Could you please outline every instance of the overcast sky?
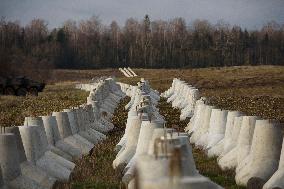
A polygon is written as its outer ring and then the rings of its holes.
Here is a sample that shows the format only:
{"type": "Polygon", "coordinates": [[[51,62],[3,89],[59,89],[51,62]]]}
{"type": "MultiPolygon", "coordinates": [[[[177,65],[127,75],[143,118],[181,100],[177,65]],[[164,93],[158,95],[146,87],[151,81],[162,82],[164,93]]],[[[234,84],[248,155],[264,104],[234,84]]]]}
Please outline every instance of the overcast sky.
{"type": "Polygon", "coordinates": [[[223,20],[233,25],[239,25],[251,29],[255,29],[259,28],[265,23],[269,21],[274,20],[281,24],[284,24],[284,0],[0,0],[0,16],[4,16],[9,20],[19,20],[22,24],[26,24],[34,18],[40,18],[45,19],[48,23],[50,28],[59,26],[65,21],[69,19],[76,20],[80,20],[89,18],[93,15],[99,16],[103,23],[108,24],[115,19],[120,25],[124,25],[125,20],[130,17],[142,19],[145,14],[149,14],[152,20],[159,19],[168,20],[175,17],[184,17],[189,24],[196,19],[206,19],[214,24],[219,20],[223,20]]]}

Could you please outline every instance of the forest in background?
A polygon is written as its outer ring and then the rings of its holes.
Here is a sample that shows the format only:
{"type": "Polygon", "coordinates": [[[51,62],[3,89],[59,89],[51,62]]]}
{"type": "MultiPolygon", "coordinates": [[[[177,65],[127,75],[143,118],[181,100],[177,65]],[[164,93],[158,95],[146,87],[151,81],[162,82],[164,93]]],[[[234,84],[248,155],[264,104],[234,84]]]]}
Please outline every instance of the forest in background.
{"type": "Polygon", "coordinates": [[[109,25],[104,25],[98,17],[94,16],[89,19],[78,22],[70,20],[66,21],[61,27],[53,29],[49,29],[46,21],[39,19],[35,19],[25,26],[20,25],[18,21],[9,21],[4,18],[0,19],[0,76],[23,75],[29,75],[37,73],[43,77],[47,70],[58,68],[63,69],[89,69],[112,68],[124,67],[129,66],[135,68],[194,68],[251,65],[284,65],[284,26],[272,21],[266,24],[260,30],[247,30],[238,26],[231,26],[225,22],[221,21],[214,25],[205,20],[196,20],[190,25],[182,18],[176,18],[167,21],[161,20],[151,20],[147,14],[143,19],[139,20],[130,18],[126,21],[124,26],[120,26],[114,21],[109,25]]]}

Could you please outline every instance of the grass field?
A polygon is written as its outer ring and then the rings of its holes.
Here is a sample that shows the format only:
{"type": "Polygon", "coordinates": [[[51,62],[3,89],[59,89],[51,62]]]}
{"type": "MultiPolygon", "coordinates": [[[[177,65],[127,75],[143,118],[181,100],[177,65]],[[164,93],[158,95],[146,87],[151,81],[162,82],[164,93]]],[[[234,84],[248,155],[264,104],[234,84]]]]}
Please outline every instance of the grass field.
{"type": "MultiPolygon", "coordinates": [[[[74,85],[76,81],[84,82],[94,77],[98,77],[103,75],[110,76],[116,76],[119,81],[134,84],[142,77],[148,79],[152,87],[162,92],[170,87],[173,78],[178,77],[199,88],[202,96],[206,96],[212,104],[223,109],[243,111],[246,115],[258,115],[264,118],[277,119],[284,123],[284,67],[276,66],[260,66],[256,67],[239,67],[217,68],[174,70],[156,70],[134,69],[140,78],[126,78],[117,70],[55,70],[45,91],[37,97],[16,97],[6,96],[0,97],[0,126],[22,125],[25,116],[36,115],[34,116],[50,114],[53,111],[57,111],[84,103],[88,94],[87,92],[74,89],[74,85]]],[[[110,134],[110,140],[106,141],[102,146],[98,146],[90,156],[87,156],[77,162],[77,166],[72,177],[70,184],[59,186],[65,188],[72,186],[74,188],[118,188],[120,184],[118,178],[114,173],[109,166],[112,162],[114,155],[112,149],[122,133],[120,132],[110,134]],[[105,170],[103,165],[108,165],[105,170]]],[[[201,173],[209,177],[216,182],[227,188],[240,188],[235,185],[232,172],[222,172],[217,165],[215,159],[208,159],[201,150],[194,149],[194,155],[197,166],[201,173]]],[[[178,118],[179,112],[171,109],[165,102],[161,101],[160,105],[162,114],[166,115],[169,125],[178,125],[183,128],[186,122],[179,122],[178,118]]],[[[116,123],[121,129],[125,120],[125,113],[120,111],[116,115],[116,123]]]]}
{"type": "MultiPolygon", "coordinates": [[[[165,91],[171,84],[173,78],[176,77],[186,81],[200,90],[202,96],[207,97],[211,103],[216,106],[224,109],[241,111],[248,115],[258,115],[264,118],[277,119],[284,123],[284,66],[266,66],[248,67],[243,67],[208,68],[199,69],[169,70],[150,70],[136,69],[137,74],[142,77],[148,79],[153,87],[161,92],[165,91]]],[[[134,81],[129,81],[133,79],[123,78],[120,81],[132,83],[137,83],[138,78],[134,81]]]]}
{"type": "Polygon", "coordinates": [[[74,83],[70,82],[61,82],[51,85],[47,85],[46,89],[41,94],[40,92],[38,97],[29,96],[25,97],[7,96],[0,96],[0,126],[6,127],[14,125],[18,126],[23,124],[25,116],[37,116],[50,115],[54,111],[60,111],[66,108],[74,107],[84,103],[89,93],[74,88],[74,83]]]}

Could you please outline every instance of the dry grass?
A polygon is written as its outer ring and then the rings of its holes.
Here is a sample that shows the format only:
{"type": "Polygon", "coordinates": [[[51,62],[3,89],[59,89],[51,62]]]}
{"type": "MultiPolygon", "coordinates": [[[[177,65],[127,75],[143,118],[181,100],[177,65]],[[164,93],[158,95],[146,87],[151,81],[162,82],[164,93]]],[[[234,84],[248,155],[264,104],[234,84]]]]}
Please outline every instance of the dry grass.
{"type": "Polygon", "coordinates": [[[105,76],[109,76],[120,77],[121,75],[118,69],[109,69],[91,70],[63,70],[57,69],[59,70],[53,70],[53,74],[52,72],[50,79],[46,82],[51,83],[55,83],[64,81],[70,81],[83,82],[91,80],[89,79],[105,76]]]}
{"type": "MultiPolygon", "coordinates": [[[[174,77],[178,77],[199,88],[202,95],[208,97],[211,103],[218,107],[231,110],[240,110],[249,115],[259,115],[265,118],[277,119],[284,122],[284,67],[276,66],[260,66],[256,67],[240,67],[218,68],[193,69],[177,70],[155,70],[135,69],[139,76],[148,79],[153,87],[161,92],[169,88],[174,77]]],[[[140,78],[131,79],[123,77],[118,70],[112,70],[58,70],[54,71],[52,79],[48,83],[66,82],[53,85],[48,85],[44,92],[37,97],[0,97],[0,126],[21,125],[25,116],[36,115],[47,115],[53,111],[57,111],[84,103],[88,94],[87,92],[74,89],[74,81],[86,81],[94,77],[98,77],[103,75],[116,76],[120,81],[128,83],[136,84],[140,78]]],[[[77,162],[77,166],[70,184],[62,187],[85,188],[119,188],[120,181],[111,168],[111,164],[114,158],[113,148],[121,136],[122,132],[118,130],[116,133],[111,133],[108,140],[104,143],[96,147],[90,156],[87,156],[77,162]]],[[[234,176],[232,172],[223,172],[219,169],[215,159],[208,159],[205,154],[197,149],[194,149],[193,153],[195,158],[196,164],[201,173],[227,188],[238,188],[234,183],[234,176]]],[[[168,122],[168,126],[177,125],[182,129],[188,121],[179,122],[179,111],[171,109],[165,102],[161,101],[160,106],[161,113],[166,116],[168,122]]],[[[126,112],[120,111],[116,113],[114,122],[120,128],[124,128],[124,123],[126,119],[126,112]]],[[[121,111],[124,102],[118,107],[121,111]]]]}
{"type": "Polygon", "coordinates": [[[120,81],[133,84],[137,83],[141,77],[148,79],[153,87],[161,92],[166,90],[171,84],[173,78],[178,77],[199,88],[202,95],[208,97],[211,103],[221,108],[231,110],[238,110],[250,115],[258,115],[264,118],[277,119],[284,123],[284,66],[244,66],[240,67],[211,68],[193,69],[133,69],[140,76],[136,78],[126,78],[117,69],[91,70],[55,70],[51,81],[49,82],[66,81],[86,81],[92,78],[102,76],[116,76],[120,81]]]}
{"type": "MultiPolygon", "coordinates": [[[[199,88],[202,96],[206,96],[213,105],[224,109],[241,111],[249,115],[258,115],[264,118],[277,119],[284,123],[284,66],[265,66],[249,67],[246,66],[242,67],[209,68],[197,69],[189,69],[179,70],[175,69],[171,70],[155,70],[135,69],[138,75],[149,80],[152,87],[162,92],[169,88],[174,77],[180,78],[199,88]]],[[[129,81],[132,79],[126,78],[122,78],[121,81],[134,84],[140,79],[136,77],[135,81],[129,81]]]]}
{"type": "Polygon", "coordinates": [[[0,96],[0,126],[4,126],[6,127],[14,125],[18,126],[23,124],[25,116],[37,116],[48,115],[55,111],[60,111],[66,108],[77,106],[81,104],[85,103],[88,93],[84,91],[78,90],[74,88],[74,83],[66,82],[62,83],[58,83],[54,85],[48,85],[44,91],[45,92],[39,93],[38,97],[29,96],[27,97],[5,96],[0,96]]]}

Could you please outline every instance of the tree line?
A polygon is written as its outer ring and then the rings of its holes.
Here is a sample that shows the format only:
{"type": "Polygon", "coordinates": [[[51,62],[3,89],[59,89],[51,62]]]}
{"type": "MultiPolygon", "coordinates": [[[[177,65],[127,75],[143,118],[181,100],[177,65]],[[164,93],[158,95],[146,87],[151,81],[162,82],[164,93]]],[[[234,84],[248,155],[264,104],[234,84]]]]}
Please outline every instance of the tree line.
{"type": "Polygon", "coordinates": [[[98,17],[94,16],[89,19],[78,22],[70,20],[66,21],[61,27],[50,30],[46,22],[40,19],[35,19],[25,26],[21,26],[18,21],[7,21],[4,17],[0,21],[0,74],[20,73],[29,70],[56,68],[81,69],[114,68],[130,66],[136,68],[189,68],[244,65],[284,65],[284,25],[280,25],[273,21],[268,23],[258,30],[247,30],[237,26],[233,26],[221,21],[214,25],[205,20],[196,20],[189,26],[183,18],[176,18],[167,21],[161,20],[154,20],[153,22],[147,14],[143,19],[139,20],[130,18],[126,21],[124,26],[119,26],[115,20],[109,25],[104,25],[98,17]]]}

